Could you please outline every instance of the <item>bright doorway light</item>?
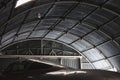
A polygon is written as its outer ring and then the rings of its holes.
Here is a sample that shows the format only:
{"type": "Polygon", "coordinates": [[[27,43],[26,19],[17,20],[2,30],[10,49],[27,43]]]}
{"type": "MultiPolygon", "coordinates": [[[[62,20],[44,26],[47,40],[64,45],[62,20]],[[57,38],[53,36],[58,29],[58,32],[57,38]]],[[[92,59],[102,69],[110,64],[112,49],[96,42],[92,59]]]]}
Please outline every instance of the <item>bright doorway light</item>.
{"type": "Polygon", "coordinates": [[[32,1],[34,0],[18,0],[15,7],[16,8],[28,2],[32,1]]]}

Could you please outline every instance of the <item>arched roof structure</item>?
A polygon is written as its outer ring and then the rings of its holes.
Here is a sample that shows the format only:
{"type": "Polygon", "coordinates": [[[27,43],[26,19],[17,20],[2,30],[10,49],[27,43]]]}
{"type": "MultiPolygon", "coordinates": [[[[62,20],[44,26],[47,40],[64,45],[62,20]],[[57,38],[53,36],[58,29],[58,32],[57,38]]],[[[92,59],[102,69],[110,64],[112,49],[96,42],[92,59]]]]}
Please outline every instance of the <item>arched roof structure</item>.
{"type": "Polygon", "coordinates": [[[37,39],[37,38],[54,40],[59,41],[70,46],[75,48],[77,50],[83,55],[88,58],[89,61],[98,69],[105,69],[110,67],[115,68],[119,71],[120,71],[120,16],[120,1],[118,0],[34,0],[27,3],[21,6],[17,7],[15,7],[15,6],[17,2],[16,0],[7,0],[6,2],[2,0],[0,0],[1,1],[0,14],[0,31],[1,39],[0,37],[1,42],[0,49],[2,50],[11,44],[20,41],[30,39],[37,39]]]}

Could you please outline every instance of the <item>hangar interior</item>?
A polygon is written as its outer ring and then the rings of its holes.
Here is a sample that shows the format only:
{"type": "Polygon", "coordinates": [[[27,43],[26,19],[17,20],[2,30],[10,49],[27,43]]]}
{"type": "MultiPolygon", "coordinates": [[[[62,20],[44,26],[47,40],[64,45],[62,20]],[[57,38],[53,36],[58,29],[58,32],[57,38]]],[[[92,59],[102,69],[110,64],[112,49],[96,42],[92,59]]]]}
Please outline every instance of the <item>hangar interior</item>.
{"type": "Polygon", "coordinates": [[[120,72],[120,0],[0,0],[0,71],[1,71],[10,63],[17,60],[17,58],[12,58],[8,56],[12,56],[14,57],[15,55],[19,56],[24,55],[33,56],[34,59],[41,60],[41,58],[35,57],[34,56],[54,56],[54,58],[44,58],[44,60],[76,69],[99,69],[120,72]],[[64,58],[57,58],[57,56],[64,56],[64,58]],[[71,56],[75,58],[67,58],[67,56],[71,56]],[[24,4],[20,4],[20,2],[24,2],[24,4]],[[77,56],[79,57],[74,57],[77,56]]]}

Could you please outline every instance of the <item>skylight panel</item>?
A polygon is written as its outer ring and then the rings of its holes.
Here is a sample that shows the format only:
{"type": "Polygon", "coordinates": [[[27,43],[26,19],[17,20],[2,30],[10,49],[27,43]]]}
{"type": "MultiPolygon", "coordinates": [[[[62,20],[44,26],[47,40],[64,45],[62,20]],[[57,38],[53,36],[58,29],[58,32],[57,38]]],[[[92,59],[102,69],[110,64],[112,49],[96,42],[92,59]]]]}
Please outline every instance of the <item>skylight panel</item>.
{"type": "Polygon", "coordinates": [[[32,0],[18,0],[15,7],[16,8],[22,5],[31,1],[34,1],[32,0]]]}

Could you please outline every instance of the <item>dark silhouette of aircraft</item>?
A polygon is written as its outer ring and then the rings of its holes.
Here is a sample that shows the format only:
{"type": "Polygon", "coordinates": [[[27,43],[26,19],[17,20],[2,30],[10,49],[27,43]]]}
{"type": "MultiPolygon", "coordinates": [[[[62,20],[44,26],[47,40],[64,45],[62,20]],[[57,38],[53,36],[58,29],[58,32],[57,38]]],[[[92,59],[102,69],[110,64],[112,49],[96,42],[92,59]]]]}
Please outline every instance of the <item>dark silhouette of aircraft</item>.
{"type": "Polygon", "coordinates": [[[108,71],[102,70],[76,70],[68,68],[58,65],[49,64],[44,62],[33,61],[29,60],[24,60],[26,61],[17,61],[12,63],[4,70],[0,76],[0,80],[120,80],[120,73],[108,71]]]}

